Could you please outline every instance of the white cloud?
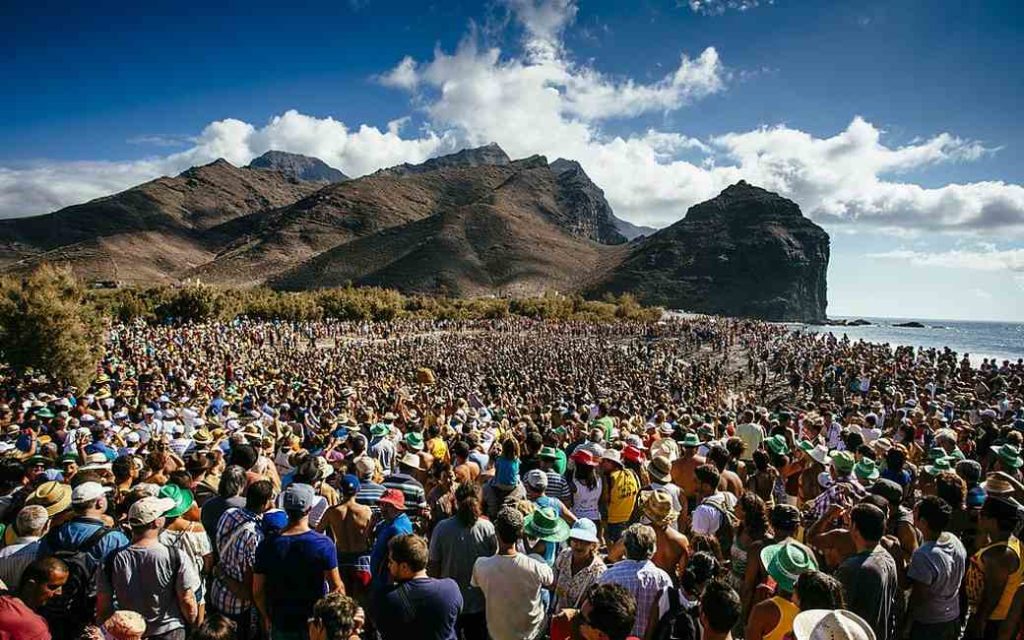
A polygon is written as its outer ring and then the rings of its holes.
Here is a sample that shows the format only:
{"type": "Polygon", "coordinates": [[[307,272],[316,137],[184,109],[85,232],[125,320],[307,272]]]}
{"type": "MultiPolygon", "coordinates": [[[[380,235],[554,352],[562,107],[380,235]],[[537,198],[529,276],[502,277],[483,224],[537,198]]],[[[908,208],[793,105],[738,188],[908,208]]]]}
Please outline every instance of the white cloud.
{"type": "Polygon", "coordinates": [[[43,212],[122,189],[144,180],[223,157],[239,166],[271,148],[316,156],[355,177],[400,162],[416,162],[464,146],[497,142],[514,158],[540,154],[577,159],[606,194],[617,215],[636,223],[662,227],[679,219],[689,206],[711,197],[741,178],[793,198],[808,216],[840,232],[851,229],[884,228],[905,235],[924,230],[1006,235],[1024,233],[1024,186],[990,181],[925,188],[906,179],[907,173],[942,163],[969,162],[991,151],[978,142],[943,133],[902,145],[887,144],[884,131],[859,116],[841,131],[823,138],[789,126],[765,127],[698,140],[680,131],[645,129],[623,135],[608,135],[607,121],[676,110],[691,102],[724,90],[731,75],[712,46],[692,57],[681,51],[678,67],[652,83],[613,77],[574,59],[564,46],[563,35],[577,17],[573,0],[504,0],[524,35],[520,54],[482,46],[473,28],[453,52],[436,49],[431,59],[419,61],[407,56],[376,79],[382,84],[408,92],[427,125],[410,132],[405,117],[388,123],[385,130],[287,111],[261,126],[231,119],[211,123],[184,152],[128,163],[62,163],[0,169],[0,216],[43,212]]]}
{"type": "MultiPolygon", "coordinates": [[[[730,10],[745,11],[758,7],[762,4],[762,0],[688,0],[687,3],[691,11],[705,15],[720,15],[730,10]]],[[[763,4],[770,5],[774,4],[774,0],[764,0],[763,4]]]]}
{"type": "Polygon", "coordinates": [[[986,272],[1007,271],[1024,275],[1024,249],[1010,249],[1000,250],[990,244],[978,244],[972,249],[955,249],[938,252],[931,252],[902,249],[879,253],[868,254],[868,258],[904,262],[914,266],[947,268],[961,270],[988,271],[986,272]]]}

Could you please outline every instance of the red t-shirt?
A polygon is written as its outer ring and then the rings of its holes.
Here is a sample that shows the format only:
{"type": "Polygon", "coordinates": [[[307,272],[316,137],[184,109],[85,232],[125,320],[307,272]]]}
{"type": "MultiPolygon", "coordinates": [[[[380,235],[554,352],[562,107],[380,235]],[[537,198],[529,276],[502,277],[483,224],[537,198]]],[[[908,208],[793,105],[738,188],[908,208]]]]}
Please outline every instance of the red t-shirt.
{"type": "Polygon", "coordinates": [[[22,601],[13,595],[0,595],[0,640],[52,640],[46,620],[34,612],[22,601]]]}

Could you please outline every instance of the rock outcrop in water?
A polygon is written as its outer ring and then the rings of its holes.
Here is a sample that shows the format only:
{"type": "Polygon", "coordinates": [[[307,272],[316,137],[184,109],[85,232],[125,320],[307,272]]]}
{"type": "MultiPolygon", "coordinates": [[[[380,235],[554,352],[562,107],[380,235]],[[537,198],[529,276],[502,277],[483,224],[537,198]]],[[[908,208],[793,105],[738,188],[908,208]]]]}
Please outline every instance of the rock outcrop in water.
{"type": "Polygon", "coordinates": [[[825,231],[803,216],[798,206],[792,201],[742,181],[727,188],[716,198],[691,207],[682,220],[638,242],[629,255],[601,287],[616,292],[635,292],[642,301],[690,311],[736,316],[757,317],[771,320],[822,321],[826,319],[826,277],[829,258],[829,237],[825,231]]]}

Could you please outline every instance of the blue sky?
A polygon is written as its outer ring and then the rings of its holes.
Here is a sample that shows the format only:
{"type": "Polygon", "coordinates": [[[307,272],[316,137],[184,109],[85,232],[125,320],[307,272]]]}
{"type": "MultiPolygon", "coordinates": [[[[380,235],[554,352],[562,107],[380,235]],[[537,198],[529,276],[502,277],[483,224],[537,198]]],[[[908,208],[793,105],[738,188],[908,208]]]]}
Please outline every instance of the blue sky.
{"type": "Polygon", "coordinates": [[[0,216],[41,213],[221,156],[239,164],[270,147],[317,155],[353,175],[495,139],[511,153],[576,157],[606,191],[619,216],[662,227],[740,176],[790,196],[833,235],[830,314],[1024,320],[1024,131],[1018,116],[1024,85],[1017,66],[1024,11],[1018,3],[921,1],[818,2],[809,0],[650,0],[629,3],[544,0],[427,3],[356,0],[291,6],[253,1],[183,12],[181,3],[6,3],[1,9],[0,87],[9,98],[0,102],[0,216]]]}

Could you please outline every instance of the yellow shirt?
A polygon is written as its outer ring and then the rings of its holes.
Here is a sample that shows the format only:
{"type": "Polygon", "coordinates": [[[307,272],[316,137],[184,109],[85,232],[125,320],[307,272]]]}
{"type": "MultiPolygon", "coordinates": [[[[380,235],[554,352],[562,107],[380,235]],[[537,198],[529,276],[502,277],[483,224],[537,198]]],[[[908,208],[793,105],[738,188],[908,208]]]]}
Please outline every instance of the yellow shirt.
{"type": "Polygon", "coordinates": [[[786,635],[791,633],[793,629],[793,624],[796,616],[801,610],[792,602],[776,595],[769,600],[780,610],[780,619],[778,623],[769,633],[764,636],[763,640],[782,640],[786,635]]]}
{"type": "Polygon", "coordinates": [[[608,524],[617,524],[628,521],[633,512],[636,500],[640,490],[639,481],[635,474],[625,469],[618,469],[610,474],[610,488],[609,493],[608,524]]]}

